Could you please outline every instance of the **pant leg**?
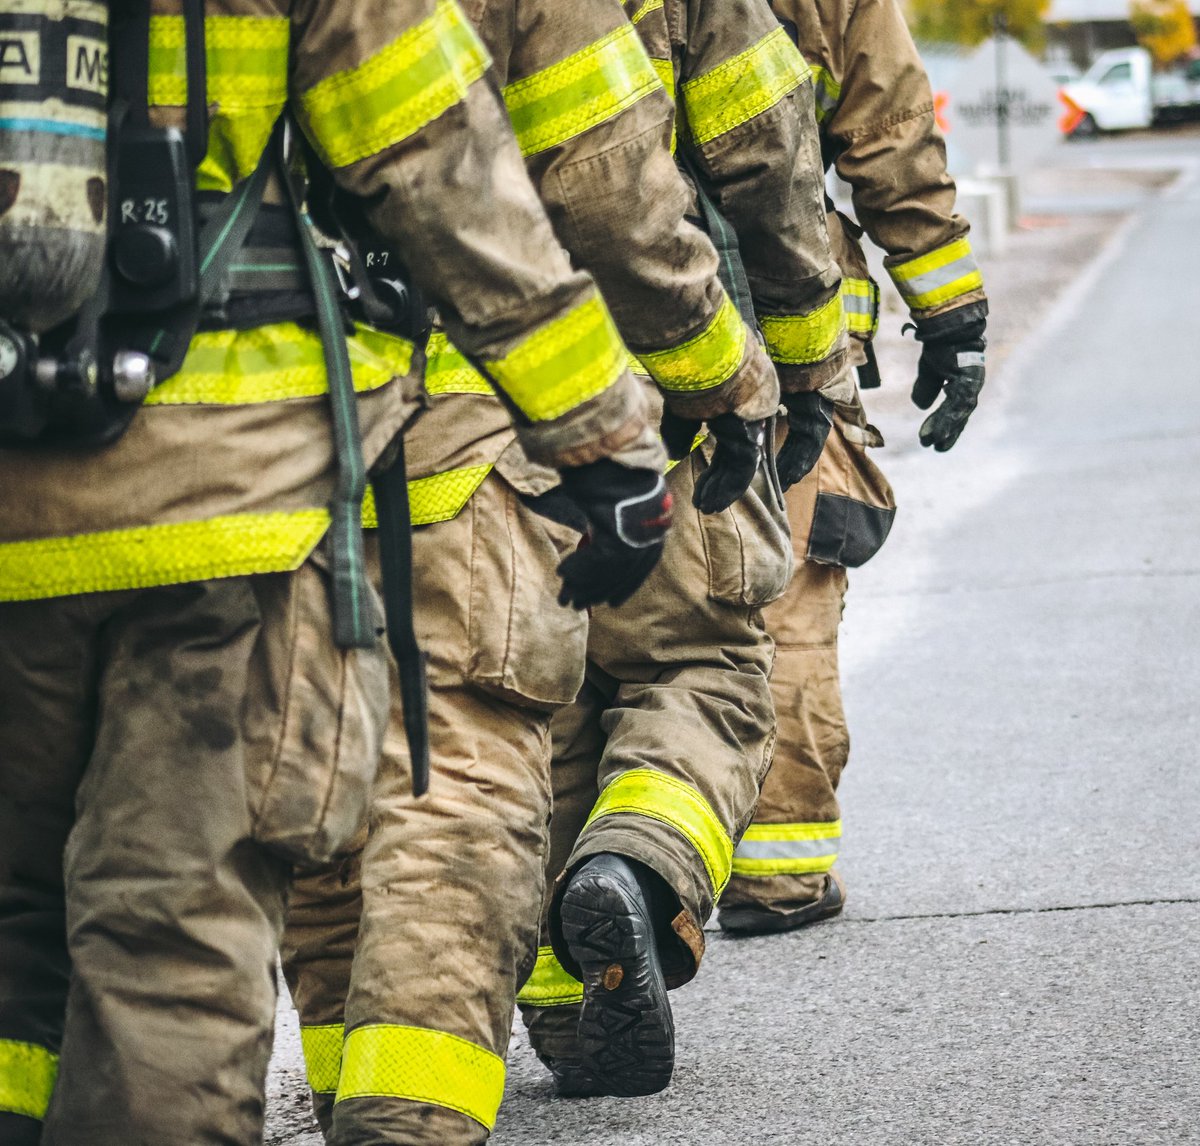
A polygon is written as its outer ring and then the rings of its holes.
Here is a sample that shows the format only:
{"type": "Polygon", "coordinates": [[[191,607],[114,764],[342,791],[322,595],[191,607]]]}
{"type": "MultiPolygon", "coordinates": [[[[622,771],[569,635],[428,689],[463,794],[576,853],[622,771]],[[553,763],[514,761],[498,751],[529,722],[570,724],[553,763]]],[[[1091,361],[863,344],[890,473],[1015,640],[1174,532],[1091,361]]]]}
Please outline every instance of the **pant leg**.
{"type": "MultiPolygon", "coordinates": [[[[784,590],[791,567],[790,543],[780,508],[762,478],[731,510],[705,518],[690,506],[694,482],[706,463],[697,452],[671,475],[678,515],[661,562],[644,587],[621,609],[594,609],[589,640],[589,665],[612,682],[612,695],[600,721],[605,740],[598,768],[599,797],[565,865],[558,887],[588,857],[606,851],[636,859],[658,873],[678,901],[662,946],[668,985],[677,986],[694,976],[704,949],[702,928],[729,877],[735,842],[751,819],[774,740],[774,715],[768,680],[774,648],[762,622],[760,607],[784,590]]],[[[550,937],[561,962],[574,975],[557,920],[557,897],[550,911],[550,937]]]]}
{"type": "Polygon", "coordinates": [[[58,1070],[70,969],[67,949],[62,857],[74,816],[74,795],[90,754],[93,734],[98,651],[94,625],[99,601],[74,598],[66,600],[0,604],[0,1141],[12,1146],[34,1146],[38,1141],[58,1070]]]}
{"type": "Polygon", "coordinates": [[[345,1040],[330,1140],[340,1146],[480,1143],[487,1139],[499,1105],[517,985],[528,976],[536,949],[549,819],[549,713],[573,697],[582,678],[587,620],[557,605],[557,564],[579,537],[539,518],[524,506],[502,477],[487,478],[458,518],[418,530],[414,537],[418,634],[430,658],[431,784],[428,796],[412,799],[399,706],[395,701],[362,864],[362,919],[345,1008],[345,1040]]]}

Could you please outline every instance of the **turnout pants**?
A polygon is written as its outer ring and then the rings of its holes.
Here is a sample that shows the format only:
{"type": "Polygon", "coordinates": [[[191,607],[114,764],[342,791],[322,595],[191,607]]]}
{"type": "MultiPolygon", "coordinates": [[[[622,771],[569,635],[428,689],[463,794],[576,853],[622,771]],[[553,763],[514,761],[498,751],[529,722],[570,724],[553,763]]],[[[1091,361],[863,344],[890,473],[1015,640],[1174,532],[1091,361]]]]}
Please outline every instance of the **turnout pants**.
{"type": "Polygon", "coordinates": [[[838,418],[816,468],[786,494],[797,570],[785,595],[765,610],[767,627],[778,645],[771,683],[778,721],[778,741],[754,818],[735,852],[732,877],[720,903],[778,913],[793,911],[820,898],[838,855],[843,830],[836,791],[849,755],[850,740],[843,707],[838,662],[838,634],[847,586],[847,566],[862,565],[884,544],[894,516],[894,501],[889,484],[862,446],[846,439],[844,423],[838,418]]]}
{"type": "Polygon", "coordinates": [[[345,652],[334,647],[326,576],[314,559],[292,574],[264,575],[149,589],[0,605],[0,1131],[5,1146],[43,1143],[49,1146],[252,1146],[262,1141],[265,1077],[274,1029],[276,955],[291,860],[326,858],[353,834],[361,821],[382,738],[387,683],[382,650],[345,652]]]}
{"type": "Polygon", "coordinates": [[[704,949],[703,926],[729,878],[735,843],[751,818],[772,750],[775,722],[768,681],[774,648],[763,622],[762,606],[782,594],[791,570],[790,546],[781,505],[761,475],[749,493],[730,510],[705,518],[691,506],[694,483],[706,463],[698,450],[670,475],[677,513],[662,561],[639,592],[622,607],[592,610],[586,680],[577,702],[556,715],[552,726],[554,803],[548,873],[552,881],[536,968],[520,996],[523,1015],[538,1053],[554,1057],[556,1039],[573,1037],[582,989],[559,932],[556,901],[571,874],[590,856],[609,851],[640,862],[658,874],[675,898],[658,940],[669,987],[681,986],[696,974],[704,949]]]}
{"type": "Polygon", "coordinates": [[[415,530],[415,594],[418,634],[430,657],[432,772],[429,795],[413,800],[397,691],[362,855],[307,873],[295,882],[284,945],[284,969],[301,1017],[304,1053],[316,1112],[329,1142],[344,1146],[483,1143],[493,1126],[502,1095],[515,993],[532,966],[544,882],[550,801],[550,712],[576,695],[583,675],[587,617],[557,605],[557,564],[577,545],[580,535],[536,516],[497,472],[491,473],[455,519],[415,530]]]}

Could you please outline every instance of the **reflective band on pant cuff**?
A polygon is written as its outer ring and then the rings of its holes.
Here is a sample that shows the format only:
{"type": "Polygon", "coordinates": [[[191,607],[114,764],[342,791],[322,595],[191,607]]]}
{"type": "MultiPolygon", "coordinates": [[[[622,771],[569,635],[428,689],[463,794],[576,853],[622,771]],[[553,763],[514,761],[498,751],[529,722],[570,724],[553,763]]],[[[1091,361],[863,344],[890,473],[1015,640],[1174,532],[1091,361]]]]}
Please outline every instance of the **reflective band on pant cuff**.
{"type": "Polygon", "coordinates": [[[505,1060],[478,1045],[448,1033],[423,1028],[394,1025],[373,1025],[356,1028],[346,1038],[337,1102],[370,1097],[392,1098],[433,1104],[458,1111],[492,1130],[503,1095],[505,1060]]]}
{"type": "Polygon", "coordinates": [[[527,157],[561,145],[617,115],[660,87],[660,81],[633,26],[626,22],[602,38],[554,64],[508,85],[502,92],[523,154],[527,157]]]}
{"type": "Polygon", "coordinates": [[[56,1080],[58,1067],[58,1056],[46,1048],[36,1044],[0,1038],[0,1111],[38,1120],[45,1118],[56,1080]]]}
{"type": "Polygon", "coordinates": [[[302,95],[302,104],[310,126],[313,140],[329,165],[340,168],[384,151],[406,139],[465,99],[469,86],[485,74],[491,58],[455,0],[439,0],[432,15],[404,31],[361,64],[324,79],[302,95]]]}
{"type": "Polygon", "coordinates": [[[324,508],[284,512],[232,515],[201,521],[173,523],[49,539],[0,543],[0,601],[31,600],[85,593],[155,587],[223,577],[295,571],[313,551],[330,526],[330,512],[324,508]]]}
{"type": "Polygon", "coordinates": [[[624,371],[626,352],[607,309],[599,295],[595,294],[561,317],[546,324],[501,358],[485,362],[487,370],[523,413],[533,422],[553,421],[600,394],[619,379],[624,371]]]}
{"type": "Polygon", "coordinates": [[[538,947],[536,964],[533,973],[518,994],[517,1000],[520,1004],[536,1007],[551,1007],[578,1003],[583,1000],[583,984],[564,969],[557,959],[551,946],[538,947]]]}
{"type": "Polygon", "coordinates": [[[786,365],[809,365],[822,361],[833,351],[842,332],[846,327],[846,319],[840,290],[828,302],[807,314],[762,316],[760,323],[767,345],[768,354],[774,362],[786,365]]]}
{"type": "Polygon", "coordinates": [[[620,813],[639,815],[662,822],[680,832],[696,850],[705,866],[716,899],[730,878],[733,853],[732,840],[710,805],[697,790],[681,781],[652,769],[635,769],[621,775],[606,787],[600,796],[584,828],[585,832],[602,817],[620,813]]]}
{"type": "Polygon", "coordinates": [[[732,301],[726,296],[708,326],[699,334],[678,346],[660,351],[640,352],[638,356],[644,367],[664,390],[679,393],[697,392],[720,386],[736,373],[744,357],[747,335],[746,326],[732,301]]]}
{"type": "Polygon", "coordinates": [[[330,1024],[317,1026],[302,1026],[300,1030],[302,1050],[305,1063],[308,1085],[314,1093],[331,1094],[337,1092],[340,1076],[344,1036],[344,1024],[330,1024]]]}
{"type": "Polygon", "coordinates": [[[964,237],[923,256],[889,268],[889,272],[906,303],[912,310],[921,310],[939,306],[983,288],[983,279],[968,239],[964,237]]]}
{"type": "Polygon", "coordinates": [[[811,70],[784,29],[780,27],[743,52],[725,61],[708,72],[683,84],[682,89],[688,122],[694,140],[699,146],[728,132],[771,108],[811,77],[811,70]]]}
{"type": "Polygon", "coordinates": [[[768,878],[785,875],[800,875],[829,872],[836,862],[841,842],[842,824],[840,820],[831,822],[783,824],[752,824],[739,844],[733,858],[733,873],[740,877],[768,878]]]}

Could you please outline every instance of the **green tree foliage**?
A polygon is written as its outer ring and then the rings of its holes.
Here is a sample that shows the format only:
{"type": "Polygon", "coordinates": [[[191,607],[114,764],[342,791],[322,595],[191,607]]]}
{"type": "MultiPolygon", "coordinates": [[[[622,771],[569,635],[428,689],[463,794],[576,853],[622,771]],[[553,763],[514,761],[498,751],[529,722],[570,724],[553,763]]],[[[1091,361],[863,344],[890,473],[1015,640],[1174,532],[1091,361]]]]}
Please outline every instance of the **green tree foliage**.
{"type": "Polygon", "coordinates": [[[1004,16],[1010,34],[1032,49],[1037,50],[1043,46],[1045,34],[1044,18],[1052,0],[907,0],[908,17],[914,36],[923,41],[976,46],[992,36],[997,15],[1004,16]]]}
{"type": "Polygon", "coordinates": [[[1197,45],[1196,27],[1186,0],[1130,0],[1131,20],[1139,41],[1152,55],[1159,66],[1167,65],[1192,51],[1197,45]]]}

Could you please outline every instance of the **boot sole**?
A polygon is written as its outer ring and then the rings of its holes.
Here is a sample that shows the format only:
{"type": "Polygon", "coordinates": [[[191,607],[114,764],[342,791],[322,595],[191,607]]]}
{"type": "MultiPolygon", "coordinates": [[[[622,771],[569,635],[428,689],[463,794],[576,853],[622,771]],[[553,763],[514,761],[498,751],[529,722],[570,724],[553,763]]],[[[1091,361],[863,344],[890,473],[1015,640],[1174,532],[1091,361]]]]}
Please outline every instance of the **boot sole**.
{"type": "Polygon", "coordinates": [[[645,1096],[665,1090],[671,1079],[674,1065],[674,1026],[650,920],[640,908],[640,897],[612,877],[578,876],[566,893],[561,906],[562,931],[573,958],[579,963],[583,975],[584,997],[579,1023],[580,1070],[571,1080],[578,1093],[603,1093],[619,1097],[645,1096]]]}

